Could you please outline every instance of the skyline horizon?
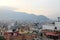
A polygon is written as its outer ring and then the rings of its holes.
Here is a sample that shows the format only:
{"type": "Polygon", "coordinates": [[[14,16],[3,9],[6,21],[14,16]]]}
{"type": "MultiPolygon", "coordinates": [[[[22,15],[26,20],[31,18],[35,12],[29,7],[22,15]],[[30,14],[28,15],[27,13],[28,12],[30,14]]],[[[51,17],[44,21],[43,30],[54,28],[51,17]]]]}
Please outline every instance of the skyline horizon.
{"type": "MultiPolygon", "coordinates": [[[[31,14],[24,12],[20,12],[14,11],[14,8],[3,6],[0,7],[0,12],[2,11],[2,12],[6,11],[6,12],[10,11],[17,12],[17,14],[22,13],[29,14],[30,15],[34,15],[39,16],[41,15],[31,14]]],[[[52,20],[57,20],[57,17],[53,18],[49,17],[45,15],[42,16],[45,16],[52,20]]],[[[2,13],[0,13],[0,14],[1,14],[2,13]]],[[[3,14],[4,16],[4,13],[3,14]]],[[[9,12],[9,14],[10,14],[10,13],[9,12]]],[[[16,13],[15,12],[15,14],[16,14],[16,13]]],[[[7,14],[6,13],[6,15],[7,15],[7,14]]],[[[59,16],[58,15],[58,17],[59,17],[59,16]]],[[[12,18],[11,17],[11,19],[12,19],[12,18]]]]}
{"type": "MultiPolygon", "coordinates": [[[[24,12],[28,14],[41,15],[43,15],[53,19],[57,19],[55,18],[60,17],[60,10],[59,12],[60,8],[60,0],[0,0],[0,7],[6,7],[8,9],[6,10],[11,9],[16,12],[24,12]],[[10,7],[10,8],[9,9],[9,7],[10,7]]],[[[0,14],[1,16],[1,12],[0,14]]]]}

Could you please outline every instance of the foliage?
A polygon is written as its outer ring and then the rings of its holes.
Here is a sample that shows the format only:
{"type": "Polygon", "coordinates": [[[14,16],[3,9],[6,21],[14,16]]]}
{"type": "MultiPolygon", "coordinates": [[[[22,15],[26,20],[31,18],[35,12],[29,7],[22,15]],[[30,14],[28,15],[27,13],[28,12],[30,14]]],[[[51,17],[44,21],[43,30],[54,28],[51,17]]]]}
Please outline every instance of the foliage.
{"type": "Polygon", "coordinates": [[[4,40],[6,39],[2,36],[0,36],[0,40],[4,40]]]}

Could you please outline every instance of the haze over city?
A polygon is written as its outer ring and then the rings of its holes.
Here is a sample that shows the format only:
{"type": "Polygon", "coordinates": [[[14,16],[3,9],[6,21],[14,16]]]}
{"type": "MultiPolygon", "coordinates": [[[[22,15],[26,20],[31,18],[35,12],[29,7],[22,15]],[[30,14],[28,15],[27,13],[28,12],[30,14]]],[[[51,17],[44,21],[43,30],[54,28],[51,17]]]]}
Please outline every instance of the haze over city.
{"type": "MultiPolygon", "coordinates": [[[[2,6],[2,8],[4,8],[10,9],[10,8],[14,10],[12,11],[19,12],[24,12],[28,14],[41,15],[47,16],[49,18],[56,19],[59,15],[60,17],[60,10],[59,12],[60,8],[59,9],[60,5],[60,0],[0,0],[0,10],[2,6]],[[7,8],[7,7],[8,7],[9,8],[7,8]]],[[[1,16],[1,12],[0,14],[1,16]]],[[[3,13],[3,15],[4,15],[4,14],[3,13]]],[[[7,15],[7,14],[6,13],[6,15],[7,15]]]]}
{"type": "Polygon", "coordinates": [[[60,40],[60,0],[0,0],[0,40],[60,40]]]}

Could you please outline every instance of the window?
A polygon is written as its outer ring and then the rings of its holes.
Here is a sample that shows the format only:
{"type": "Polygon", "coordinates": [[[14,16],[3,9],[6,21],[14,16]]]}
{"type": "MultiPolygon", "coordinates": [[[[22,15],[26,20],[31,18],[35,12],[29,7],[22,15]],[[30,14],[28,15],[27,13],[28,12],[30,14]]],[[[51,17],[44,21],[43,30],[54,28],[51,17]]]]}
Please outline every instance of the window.
{"type": "Polygon", "coordinates": [[[34,38],[33,40],[35,40],[34,38]]]}
{"type": "Polygon", "coordinates": [[[34,37],[37,38],[37,36],[34,37]]]}
{"type": "Polygon", "coordinates": [[[24,40],[26,40],[25,38],[24,40]]]}

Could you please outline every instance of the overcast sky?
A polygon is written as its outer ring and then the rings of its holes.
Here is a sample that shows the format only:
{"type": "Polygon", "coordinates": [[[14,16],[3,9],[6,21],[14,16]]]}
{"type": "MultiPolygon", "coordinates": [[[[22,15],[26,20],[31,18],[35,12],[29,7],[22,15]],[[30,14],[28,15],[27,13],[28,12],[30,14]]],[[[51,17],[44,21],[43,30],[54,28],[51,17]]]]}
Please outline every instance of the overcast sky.
{"type": "Polygon", "coordinates": [[[5,6],[13,8],[15,8],[14,11],[21,12],[25,12],[31,14],[40,15],[44,15],[49,17],[50,18],[58,18],[56,17],[60,16],[60,0],[0,0],[0,6],[5,6]]]}

